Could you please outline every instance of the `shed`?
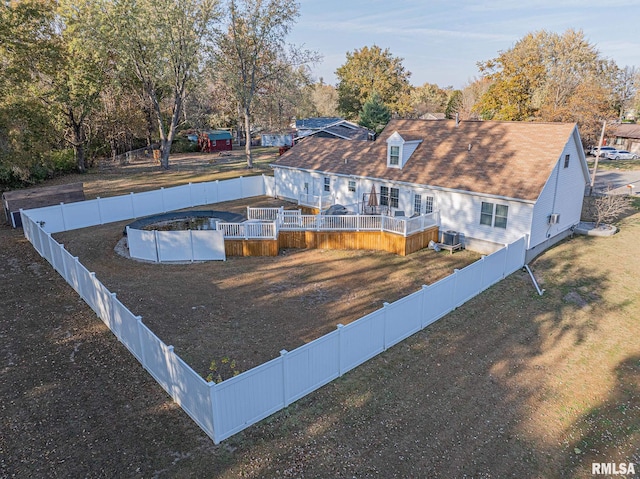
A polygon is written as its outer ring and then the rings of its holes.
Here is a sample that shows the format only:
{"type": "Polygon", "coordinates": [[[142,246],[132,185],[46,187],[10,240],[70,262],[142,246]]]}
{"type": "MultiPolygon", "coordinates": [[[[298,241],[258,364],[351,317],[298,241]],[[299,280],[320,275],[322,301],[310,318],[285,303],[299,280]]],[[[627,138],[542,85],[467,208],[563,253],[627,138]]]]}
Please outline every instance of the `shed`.
{"type": "Polygon", "coordinates": [[[61,203],[71,203],[85,200],[83,188],[83,183],[71,183],[71,184],[16,190],[4,192],[2,196],[2,201],[7,221],[15,228],[22,226],[20,213],[20,209],[29,209],[55,205],[61,203]]]}
{"type": "Polygon", "coordinates": [[[198,141],[201,151],[208,153],[218,151],[225,151],[232,150],[232,136],[230,132],[223,130],[215,130],[210,132],[202,133],[199,138],[198,141]]]}

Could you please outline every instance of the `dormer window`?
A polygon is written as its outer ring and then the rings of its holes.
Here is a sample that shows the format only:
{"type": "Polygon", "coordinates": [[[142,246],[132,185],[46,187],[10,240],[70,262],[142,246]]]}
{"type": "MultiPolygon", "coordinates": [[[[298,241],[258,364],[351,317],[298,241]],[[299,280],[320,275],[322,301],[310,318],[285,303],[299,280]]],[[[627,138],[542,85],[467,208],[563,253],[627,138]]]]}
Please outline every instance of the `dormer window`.
{"type": "Polygon", "coordinates": [[[387,167],[392,168],[403,168],[413,153],[422,141],[423,140],[405,140],[396,130],[387,140],[387,167]]]}
{"type": "Polygon", "coordinates": [[[400,146],[390,146],[389,155],[389,165],[392,166],[398,166],[400,162],[400,146]]]}

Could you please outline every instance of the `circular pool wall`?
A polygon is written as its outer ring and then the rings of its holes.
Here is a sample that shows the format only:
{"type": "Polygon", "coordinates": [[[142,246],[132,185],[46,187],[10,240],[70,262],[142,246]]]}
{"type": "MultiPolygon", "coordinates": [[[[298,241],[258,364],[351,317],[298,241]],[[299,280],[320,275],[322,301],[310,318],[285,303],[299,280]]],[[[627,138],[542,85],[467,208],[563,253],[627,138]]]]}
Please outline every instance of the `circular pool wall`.
{"type": "Polygon", "coordinates": [[[190,229],[201,230],[208,230],[215,229],[215,227],[208,227],[218,221],[233,223],[238,223],[247,220],[240,214],[220,211],[208,210],[196,210],[194,211],[170,212],[138,219],[126,225],[122,234],[126,235],[127,228],[134,229],[152,231],[155,224],[161,225],[161,230],[168,230],[163,226],[172,223],[177,223],[184,222],[186,227],[182,228],[178,227],[173,230],[186,230],[190,229]],[[189,228],[189,223],[193,223],[194,228],[189,228]],[[197,220],[192,222],[191,219],[197,220]]]}

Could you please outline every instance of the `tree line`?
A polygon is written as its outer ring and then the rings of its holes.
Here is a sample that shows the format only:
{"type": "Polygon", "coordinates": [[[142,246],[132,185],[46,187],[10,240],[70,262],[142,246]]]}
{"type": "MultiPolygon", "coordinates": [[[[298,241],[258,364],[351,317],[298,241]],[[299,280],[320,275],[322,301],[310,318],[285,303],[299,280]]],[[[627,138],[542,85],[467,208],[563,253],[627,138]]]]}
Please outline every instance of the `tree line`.
{"type": "Polygon", "coordinates": [[[158,145],[161,168],[169,168],[169,152],[191,148],[183,133],[219,128],[233,129],[244,143],[248,168],[252,167],[251,139],[254,131],[286,129],[294,117],[341,116],[379,132],[392,116],[419,118],[434,114],[451,118],[578,122],[584,139],[593,143],[602,120],[616,118],[637,104],[637,71],[630,66],[622,69],[602,57],[580,32],[570,30],[561,35],[544,31],[529,34],[493,59],[477,63],[481,75],[460,90],[428,83],[415,88],[400,58],[374,44],[346,53],[345,63],[336,70],[337,86],[311,79],[310,66],[322,59],[319,54],[285,42],[300,13],[295,0],[22,0],[0,6],[0,185],[12,186],[34,182],[61,171],[85,171],[99,157],[111,157],[134,148],[158,145]]]}

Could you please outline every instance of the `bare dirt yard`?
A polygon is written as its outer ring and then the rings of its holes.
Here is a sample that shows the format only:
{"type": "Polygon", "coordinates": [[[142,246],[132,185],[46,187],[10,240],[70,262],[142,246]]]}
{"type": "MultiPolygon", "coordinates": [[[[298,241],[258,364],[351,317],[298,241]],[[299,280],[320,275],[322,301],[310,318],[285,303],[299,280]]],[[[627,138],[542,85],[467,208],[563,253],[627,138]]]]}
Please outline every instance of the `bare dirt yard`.
{"type": "MultiPolygon", "coordinates": [[[[376,251],[284,250],[276,257],[228,257],[226,262],[215,261],[190,264],[150,264],[124,258],[113,251],[127,221],[53,235],[113,292],[167,344],[173,345],[177,353],[200,374],[206,376],[211,362],[228,358],[236,364],[234,371],[244,371],[277,357],[281,349],[292,350],[335,329],[338,323],[346,324],[382,307],[383,302],[392,302],[420,289],[423,284],[430,284],[477,260],[479,255],[466,250],[453,255],[426,249],[406,257],[376,251]]],[[[282,205],[292,208],[294,204],[262,197],[209,205],[197,209],[244,213],[247,206],[273,207],[282,205]]]]}
{"type": "MultiPolygon", "coordinates": [[[[526,273],[518,271],[436,323],[341,378],[217,446],[169,398],[83,302],[17,231],[0,225],[0,338],[3,346],[0,367],[0,477],[70,477],[361,478],[452,477],[589,478],[593,462],[635,463],[636,477],[640,468],[640,251],[640,212],[620,220],[620,232],[611,238],[574,237],[549,250],[530,264],[546,293],[539,297],[526,273]]],[[[172,328],[182,322],[191,327],[226,321],[224,334],[255,358],[236,358],[251,364],[261,355],[272,357],[278,349],[313,339],[314,335],[395,297],[394,285],[406,280],[420,284],[432,275],[432,250],[405,258],[359,252],[292,251],[277,258],[235,258],[224,263],[185,265],[145,265],[133,282],[148,292],[127,293],[126,272],[132,261],[115,255],[113,245],[121,231],[108,231],[85,240],[66,232],[64,240],[130,308],[145,318],[164,340],[186,349],[191,343],[186,329],[172,328]],[[266,309],[274,297],[287,299],[279,305],[299,323],[273,333],[273,344],[246,346],[254,329],[249,308],[266,309]],[[180,296],[144,283],[144,277],[161,269],[183,281],[194,273],[204,278],[201,294],[180,296]],[[162,327],[162,301],[152,304],[154,294],[167,295],[182,308],[162,327]],[[220,297],[235,289],[244,291],[243,303],[221,312],[220,297]],[[348,303],[337,320],[326,318],[333,295],[348,303]],[[348,278],[338,290],[326,279],[339,270],[348,278]],[[224,268],[238,274],[221,277],[224,268]],[[248,273],[250,261],[258,273],[248,273]],[[313,326],[302,329],[302,319],[313,326]]],[[[106,196],[196,180],[202,171],[138,172],[93,172],[81,178],[91,196],[106,196]]],[[[204,366],[217,356],[237,350],[183,351],[204,366]]],[[[464,255],[446,253],[437,260],[458,261],[464,255]]],[[[206,347],[219,348],[213,332],[206,347]]]]}

